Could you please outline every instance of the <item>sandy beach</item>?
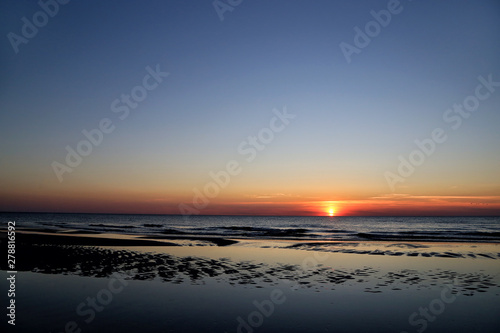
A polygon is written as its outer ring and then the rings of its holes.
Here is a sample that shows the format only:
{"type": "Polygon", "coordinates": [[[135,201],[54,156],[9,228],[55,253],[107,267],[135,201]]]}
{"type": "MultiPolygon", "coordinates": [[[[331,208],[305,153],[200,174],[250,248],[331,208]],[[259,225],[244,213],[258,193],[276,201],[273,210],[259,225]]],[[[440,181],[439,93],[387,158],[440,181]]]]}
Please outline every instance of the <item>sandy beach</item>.
{"type": "Polygon", "coordinates": [[[38,330],[57,332],[101,332],[111,325],[118,331],[167,332],[399,332],[494,332],[500,323],[497,316],[500,306],[500,245],[483,243],[352,242],[302,242],[295,240],[254,240],[172,236],[148,238],[137,236],[70,232],[54,233],[33,230],[18,231],[17,276],[17,323],[14,331],[23,332],[38,330]]]}

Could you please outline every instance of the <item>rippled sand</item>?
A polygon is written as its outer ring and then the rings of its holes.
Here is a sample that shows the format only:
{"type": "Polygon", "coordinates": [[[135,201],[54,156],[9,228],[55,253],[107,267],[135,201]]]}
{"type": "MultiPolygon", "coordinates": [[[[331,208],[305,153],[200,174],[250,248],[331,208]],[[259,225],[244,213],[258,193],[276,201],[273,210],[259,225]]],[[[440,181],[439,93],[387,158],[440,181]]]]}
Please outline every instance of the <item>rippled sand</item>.
{"type": "MultiPolygon", "coordinates": [[[[17,268],[19,272],[30,272],[26,279],[29,283],[20,293],[40,284],[42,288],[51,288],[50,281],[64,281],[68,284],[58,297],[70,305],[70,309],[61,308],[49,297],[44,299],[46,309],[58,309],[57,325],[47,324],[53,331],[63,326],[68,317],[75,317],[74,307],[81,303],[77,290],[88,290],[88,280],[73,280],[78,277],[92,278],[96,284],[113,278],[117,273],[132,286],[130,294],[124,293],[125,300],[111,304],[108,316],[103,312],[102,323],[113,321],[125,313],[140,311],[134,304],[156,304],[156,297],[175,300],[178,306],[199,319],[197,324],[175,321],[176,316],[184,316],[178,310],[159,307],[153,311],[154,320],[161,318],[171,323],[173,332],[200,331],[202,323],[208,319],[213,330],[250,332],[248,327],[256,332],[276,331],[291,332],[324,332],[328,327],[331,331],[354,332],[360,329],[384,332],[415,331],[422,327],[409,320],[413,312],[449,291],[448,297],[456,297],[457,301],[448,306],[448,314],[429,326],[428,332],[443,332],[443,327],[463,328],[477,320],[482,332],[494,332],[499,319],[490,314],[498,309],[500,290],[499,244],[492,244],[365,242],[303,242],[280,240],[233,240],[217,238],[174,238],[147,239],[123,235],[83,234],[68,232],[63,234],[25,233],[19,232],[17,242],[17,268]],[[264,302],[274,290],[279,290],[289,301],[279,307],[289,312],[278,312],[259,327],[238,326],[238,318],[248,319],[255,309],[253,298],[264,302]],[[304,321],[310,323],[308,328],[294,329],[298,314],[309,316],[304,321]],[[479,309],[480,313],[467,321],[458,314],[479,309]],[[212,305],[234,303],[231,308],[223,307],[214,315],[212,305]],[[376,329],[369,325],[350,321],[363,319],[382,326],[376,329]],[[194,292],[199,293],[204,305],[200,305],[188,295],[194,292]],[[376,312],[380,316],[389,316],[385,322],[373,317],[376,312]],[[332,315],[323,315],[325,309],[331,309],[332,315]],[[214,323],[213,316],[222,316],[214,323]],[[362,300],[363,304],[356,304],[355,300],[362,300]],[[80,282],[87,286],[81,289],[80,282]]],[[[40,300],[32,293],[22,296],[27,304],[25,314],[34,318],[44,313],[40,308],[40,300]]],[[[164,326],[154,328],[150,316],[143,313],[133,321],[152,326],[144,331],[160,331],[164,326]]],[[[100,324],[93,324],[88,326],[88,331],[94,331],[100,324]]],[[[126,331],[135,325],[128,324],[122,327],[126,331]]],[[[19,316],[21,325],[30,325],[19,316]]]]}

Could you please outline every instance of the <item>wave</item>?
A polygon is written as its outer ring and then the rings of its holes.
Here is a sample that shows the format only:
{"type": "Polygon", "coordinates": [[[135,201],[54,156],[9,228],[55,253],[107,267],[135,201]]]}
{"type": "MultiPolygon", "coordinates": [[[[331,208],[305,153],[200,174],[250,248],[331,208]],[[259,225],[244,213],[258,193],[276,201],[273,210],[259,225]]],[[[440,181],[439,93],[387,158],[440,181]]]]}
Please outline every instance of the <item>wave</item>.
{"type": "Polygon", "coordinates": [[[217,229],[236,231],[240,233],[233,233],[233,235],[236,234],[243,236],[250,236],[273,237],[296,237],[313,236],[317,236],[313,234],[308,234],[311,230],[304,228],[279,228],[261,227],[239,226],[225,226],[217,229]]]}
{"type": "Polygon", "coordinates": [[[99,227],[106,228],[123,229],[131,229],[136,228],[136,226],[126,225],[121,225],[103,224],[89,224],[89,226],[99,227]]]}
{"type": "Polygon", "coordinates": [[[165,229],[160,233],[165,234],[169,234],[186,235],[190,234],[190,233],[182,231],[181,231],[174,229],[165,229]]]}
{"type": "Polygon", "coordinates": [[[403,232],[388,233],[380,232],[364,232],[356,233],[356,236],[362,239],[377,240],[386,240],[390,241],[394,240],[399,241],[403,240],[434,241],[491,241],[498,242],[500,237],[500,232],[486,232],[474,231],[470,232],[464,231],[459,231],[455,232],[445,231],[438,232],[434,231],[420,231],[416,232],[408,231],[403,232]]]}
{"type": "Polygon", "coordinates": [[[330,233],[336,233],[334,234],[341,233],[349,233],[347,234],[353,233],[352,229],[351,231],[347,230],[343,230],[339,229],[340,230],[333,229],[329,229],[331,230],[326,230],[323,232],[330,233]]]}
{"type": "Polygon", "coordinates": [[[500,242],[500,217],[399,217],[395,218],[383,217],[337,217],[333,220],[329,218],[319,217],[277,217],[201,216],[186,220],[181,216],[111,215],[89,214],[68,214],[0,213],[5,219],[18,221],[19,225],[28,228],[45,228],[78,230],[104,233],[108,232],[143,235],[169,235],[210,236],[228,238],[263,239],[288,239],[338,241],[366,241],[370,240],[393,241],[427,241],[500,242]]]}
{"type": "Polygon", "coordinates": [[[264,235],[266,236],[287,237],[295,237],[314,236],[310,234],[309,235],[305,235],[309,232],[309,230],[301,228],[294,228],[292,229],[276,229],[267,231],[264,235]]]}

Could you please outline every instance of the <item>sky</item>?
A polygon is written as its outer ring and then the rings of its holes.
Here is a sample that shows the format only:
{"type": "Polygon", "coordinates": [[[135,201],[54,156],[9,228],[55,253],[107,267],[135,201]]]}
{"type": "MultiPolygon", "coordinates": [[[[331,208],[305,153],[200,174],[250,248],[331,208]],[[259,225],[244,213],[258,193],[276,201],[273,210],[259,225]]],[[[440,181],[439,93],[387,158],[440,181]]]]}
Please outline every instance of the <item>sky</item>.
{"type": "Polygon", "coordinates": [[[0,48],[0,211],[174,214],[323,215],[500,215],[500,4],[497,0],[471,1],[298,1],[259,0],[183,1],[30,1],[6,0],[0,4],[1,37],[0,48]]]}

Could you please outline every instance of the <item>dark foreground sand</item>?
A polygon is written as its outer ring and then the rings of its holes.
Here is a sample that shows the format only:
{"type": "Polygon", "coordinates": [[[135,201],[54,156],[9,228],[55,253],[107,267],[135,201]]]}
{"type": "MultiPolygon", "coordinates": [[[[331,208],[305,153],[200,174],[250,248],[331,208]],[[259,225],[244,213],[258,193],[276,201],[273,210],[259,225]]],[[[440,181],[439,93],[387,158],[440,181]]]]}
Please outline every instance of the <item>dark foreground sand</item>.
{"type": "MultiPolygon", "coordinates": [[[[18,332],[46,331],[59,332],[100,332],[109,331],[146,332],[496,332],[499,326],[500,300],[500,248],[499,244],[397,243],[370,242],[366,243],[311,243],[292,241],[229,240],[217,238],[177,238],[146,239],[117,235],[24,233],[17,232],[17,317],[15,330],[2,323],[2,327],[18,332]]],[[[0,268],[6,272],[5,262],[1,262],[0,268]]]]}

